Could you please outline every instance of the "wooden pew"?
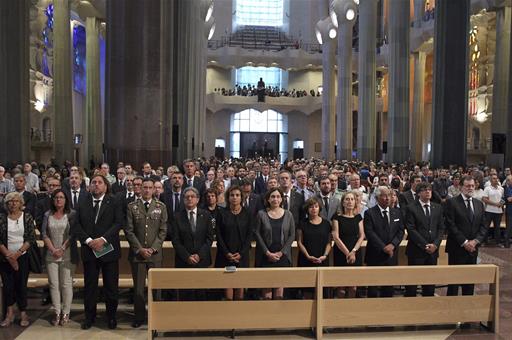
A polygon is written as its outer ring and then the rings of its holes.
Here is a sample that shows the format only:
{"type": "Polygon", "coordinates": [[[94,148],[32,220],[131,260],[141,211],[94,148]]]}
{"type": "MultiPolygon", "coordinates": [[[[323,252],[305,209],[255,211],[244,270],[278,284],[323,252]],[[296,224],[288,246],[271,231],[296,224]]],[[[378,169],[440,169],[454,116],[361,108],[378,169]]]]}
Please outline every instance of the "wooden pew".
{"type": "Polygon", "coordinates": [[[452,324],[458,322],[488,322],[492,331],[497,332],[499,317],[499,269],[496,265],[439,266],[422,266],[322,268],[250,268],[240,269],[233,273],[227,273],[222,269],[151,269],[149,273],[148,292],[148,338],[153,338],[157,331],[186,331],[207,330],[316,328],[317,339],[322,339],[323,327],[349,327],[356,326],[452,324]],[[365,299],[323,299],[323,287],[344,286],[431,284],[452,284],[489,284],[489,294],[469,296],[402,297],[365,299]],[[253,288],[302,287],[315,287],[318,295],[312,300],[224,301],[154,301],[152,289],[216,289],[241,287],[253,288]]]}

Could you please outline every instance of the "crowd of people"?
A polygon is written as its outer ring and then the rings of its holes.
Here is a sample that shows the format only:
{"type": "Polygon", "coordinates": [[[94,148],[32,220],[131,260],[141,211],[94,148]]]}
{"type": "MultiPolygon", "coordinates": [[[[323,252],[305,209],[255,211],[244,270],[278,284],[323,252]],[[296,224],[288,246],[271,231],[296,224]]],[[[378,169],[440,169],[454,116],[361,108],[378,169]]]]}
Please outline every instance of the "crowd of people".
{"type": "MultiPolygon", "coordinates": [[[[130,246],[129,257],[133,278],[134,328],[145,322],[145,282],[148,269],[162,266],[162,245],[165,240],[171,240],[175,251],[175,266],[179,268],[234,267],[251,267],[249,256],[252,243],[256,243],[255,267],[288,267],[293,265],[292,244],[296,240],[298,249],[297,266],[328,266],[332,255],[334,266],[393,266],[398,264],[398,248],[405,237],[408,241],[406,251],[409,265],[437,265],[441,240],[445,239],[449,264],[475,264],[480,246],[510,247],[512,216],[512,175],[509,168],[499,171],[485,166],[453,167],[446,169],[431,169],[428,164],[392,164],[302,159],[281,163],[268,159],[220,159],[185,160],[181,165],[154,168],[146,161],[138,172],[131,164],[119,162],[111,174],[109,164],[104,163],[87,171],[69,163],[61,167],[34,163],[12,164],[7,168],[0,166],[0,269],[7,311],[0,327],[7,327],[15,321],[15,303],[21,313],[20,324],[27,327],[30,323],[27,314],[27,281],[30,271],[37,271],[33,260],[37,255],[36,228],[45,246],[43,259],[48,277],[54,325],[64,325],[69,322],[73,291],[73,276],[78,261],[83,263],[85,284],[84,291],[85,318],[81,329],[89,329],[96,320],[98,277],[102,272],[108,328],[117,328],[119,264],[121,260],[120,233],[122,229],[130,246]],[[216,257],[211,259],[211,246],[215,240],[217,245],[216,257]],[[503,234],[500,225],[504,214],[506,218],[506,227],[503,234]]],[[[332,297],[390,297],[396,292],[392,286],[372,287],[360,294],[360,287],[335,287],[332,297]]],[[[310,298],[314,292],[306,289],[288,294],[282,289],[262,289],[257,294],[260,299],[310,298]]],[[[206,291],[179,291],[170,298],[187,300],[204,299],[206,291]]],[[[244,287],[224,290],[224,299],[241,300],[248,297],[244,287]]],[[[421,286],[422,296],[433,296],[436,286],[421,286]]],[[[417,296],[417,286],[407,286],[404,296],[417,296]]],[[[473,295],[473,285],[462,285],[462,295],[473,295]]],[[[449,285],[447,295],[459,294],[459,285],[449,285]]]]}
{"type": "MultiPolygon", "coordinates": [[[[288,89],[280,88],[277,86],[266,86],[264,92],[265,96],[274,97],[290,97],[297,98],[311,96],[316,97],[314,96],[320,97],[321,93],[312,89],[308,92],[305,90],[288,89]]],[[[241,86],[237,84],[234,88],[215,88],[214,91],[215,94],[220,94],[224,96],[258,96],[258,88],[254,85],[249,84],[241,86]]]]}

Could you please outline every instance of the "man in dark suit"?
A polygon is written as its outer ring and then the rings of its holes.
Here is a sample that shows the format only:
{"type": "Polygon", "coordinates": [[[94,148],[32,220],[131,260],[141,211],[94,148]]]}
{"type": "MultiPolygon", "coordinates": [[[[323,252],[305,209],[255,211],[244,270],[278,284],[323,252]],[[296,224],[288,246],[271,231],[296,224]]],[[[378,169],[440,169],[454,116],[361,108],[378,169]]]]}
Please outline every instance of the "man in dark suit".
{"type": "Polygon", "coordinates": [[[63,189],[69,202],[71,207],[76,210],[79,202],[87,197],[89,193],[81,187],[82,179],[80,173],[74,171],[69,177],[69,187],[63,189]]]}
{"type": "Polygon", "coordinates": [[[242,204],[244,208],[248,210],[252,217],[256,217],[259,210],[264,209],[264,205],[262,204],[262,200],[260,196],[252,192],[252,183],[249,179],[244,179],[241,184],[241,188],[243,196],[242,204]]]}
{"type": "MultiPolygon", "coordinates": [[[[184,190],[184,201],[185,209],[177,213],[171,227],[172,240],[175,251],[175,264],[176,268],[208,268],[211,264],[211,247],[213,240],[213,227],[209,212],[197,207],[199,200],[199,193],[197,188],[189,187],[184,190]]],[[[194,292],[179,292],[180,298],[187,299],[200,299],[204,298],[204,291],[196,291],[194,292]]]]}
{"type": "Polygon", "coordinates": [[[123,215],[118,201],[109,194],[109,182],[103,175],[96,175],[91,178],[92,195],[90,199],[79,202],[76,217],[76,221],[72,228],[72,232],[81,243],[81,256],[84,270],[85,288],[84,298],[85,320],[81,325],[81,329],[89,329],[95,321],[96,315],[96,305],[99,273],[102,273],[105,296],[107,320],[109,329],[115,329],[117,325],[116,314],[118,303],[119,260],[121,256],[119,234],[123,221],[123,215]]]}
{"type": "MultiPolygon", "coordinates": [[[[62,182],[62,188],[69,191],[70,185],[70,181],[69,183],[70,177],[66,177],[68,178],[64,178],[62,182]]],[[[72,166],[70,169],[70,176],[76,173],[77,174],[81,175],[79,170],[78,166],[72,166]]],[[[86,190],[86,186],[84,181],[82,181],[80,187],[82,188],[80,189],[86,190]]]]}
{"type": "MultiPolygon", "coordinates": [[[[184,209],[183,185],[184,183],[183,174],[179,172],[175,172],[170,179],[171,187],[171,191],[165,191],[163,195],[164,195],[164,202],[167,208],[168,214],[168,218],[169,222],[173,219],[176,213],[184,209]]],[[[168,230],[168,235],[170,240],[170,230],[168,230]]]]}
{"type": "Polygon", "coordinates": [[[144,178],[150,178],[154,180],[155,181],[160,181],[160,177],[154,174],[151,166],[149,162],[144,162],[142,168],[142,175],[140,175],[144,178]]]}
{"type": "Polygon", "coordinates": [[[111,189],[111,191],[112,195],[116,195],[120,192],[126,191],[126,171],[124,167],[121,167],[117,169],[116,176],[116,181],[112,184],[111,189]]]}
{"type": "MultiPolygon", "coordinates": [[[[472,198],[475,188],[475,182],[474,178],[470,176],[465,176],[462,181],[461,194],[446,201],[445,212],[446,223],[448,236],[447,235],[446,251],[448,254],[448,261],[449,265],[457,265],[476,264],[478,253],[478,247],[484,240],[487,234],[487,229],[483,204],[480,200],[472,198]]],[[[474,285],[466,284],[462,286],[462,295],[473,295],[474,291],[474,285]]],[[[454,284],[448,286],[447,296],[458,295],[459,285],[454,284]]]]}
{"type": "Polygon", "coordinates": [[[283,208],[290,211],[292,213],[296,227],[298,227],[300,223],[305,217],[304,208],[303,210],[304,202],[304,196],[293,189],[291,178],[291,173],[286,170],[282,170],[279,174],[279,185],[284,194],[283,201],[283,208]]]}
{"type": "Polygon", "coordinates": [[[46,180],[48,189],[48,193],[44,194],[38,198],[36,205],[35,212],[35,219],[36,225],[39,230],[42,226],[42,224],[45,212],[50,209],[52,200],[51,196],[54,190],[61,189],[61,181],[55,177],[51,177],[46,180]]]}
{"type": "Polygon", "coordinates": [[[24,204],[24,211],[30,213],[30,215],[34,217],[35,213],[35,209],[36,203],[37,198],[35,194],[30,192],[26,190],[26,180],[24,174],[16,174],[14,177],[14,183],[15,191],[21,194],[25,203],[24,204]]]}
{"type": "Polygon", "coordinates": [[[407,206],[413,203],[419,199],[418,193],[416,192],[416,188],[418,184],[422,183],[422,178],[418,175],[412,175],[410,179],[411,189],[404,192],[399,195],[399,201],[400,207],[405,214],[407,206]]]}
{"type": "Polygon", "coordinates": [[[123,214],[125,222],[126,220],[127,210],[128,204],[140,198],[141,197],[142,183],[142,177],[136,177],[133,175],[127,175],[125,180],[126,190],[121,192],[117,193],[116,198],[120,205],[123,214]]]}
{"type": "Polygon", "coordinates": [[[184,185],[185,188],[192,187],[196,188],[199,192],[201,199],[206,191],[206,187],[204,181],[204,180],[197,176],[195,176],[195,172],[197,169],[195,161],[191,159],[186,159],[183,163],[183,167],[185,172],[184,185]]]}
{"type": "MultiPolygon", "coordinates": [[[[408,205],[406,209],[406,225],[408,233],[408,241],[406,249],[406,254],[408,257],[408,265],[437,265],[440,244],[445,230],[443,211],[441,205],[432,201],[432,185],[426,182],[422,182],[415,187],[419,200],[408,205]]],[[[433,296],[435,291],[435,285],[422,285],[422,296],[433,296]]],[[[405,296],[416,296],[416,292],[417,286],[406,286],[405,296]]]]}
{"type": "Polygon", "coordinates": [[[267,183],[270,177],[270,166],[267,164],[263,164],[261,168],[261,175],[256,178],[255,183],[255,193],[261,195],[267,192],[267,183]]]}
{"type": "Polygon", "coordinates": [[[320,192],[314,196],[317,198],[320,203],[320,216],[327,221],[331,221],[332,216],[334,216],[340,206],[340,201],[331,191],[331,182],[329,177],[323,177],[319,179],[320,192]]]}
{"type": "Polygon", "coordinates": [[[142,196],[142,200],[128,204],[127,223],[125,229],[126,238],[130,245],[130,250],[128,258],[131,264],[134,287],[134,309],[135,317],[132,323],[132,327],[137,328],[144,322],[146,315],[144,297],[147,272],[150,268],[157,268],[162,266],[162,245],[167,233],[167,210],[164,204],[157,199],[153,199],[154,191],[154,181],[150,178],[143,179],[142,196]]]}
{"type": "MultiPolygon", "coordinates": [[[[366,211],[364,217],[364,229],[367,240],[366,255],[365,259],[368,266],[396,266],[398,263],[398,249],[404,234],[404,223],[400,209],[389,207],[391,193],[391,189],[385,186],[379,186],[374,191],[377,202],[375,206],[366,211]]],[[[393,294],[393,286],[383,286],[379,288],[374,286],[368,288],[368,297],[378,297],[380,292],[380,297],[391,297],[393,294]]]]}

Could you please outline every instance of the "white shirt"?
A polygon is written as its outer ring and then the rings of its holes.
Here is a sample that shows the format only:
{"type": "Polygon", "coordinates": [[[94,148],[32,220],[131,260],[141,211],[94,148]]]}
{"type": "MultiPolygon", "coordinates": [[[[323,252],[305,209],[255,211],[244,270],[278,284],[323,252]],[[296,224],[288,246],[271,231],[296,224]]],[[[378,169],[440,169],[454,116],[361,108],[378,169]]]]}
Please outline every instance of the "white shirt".
{"type": "MultiPolygon", "coordinates": [[[[491,185],[486,187],[485,186],[483,197],[487,197],[491,203],[498,203],[502,200],[504,192],[504,191],[503,187],[499,186],[495,187],[491,185]]],[[[501,207],[497,207],[493,205],[487,204],[486,205],[485,210],[486,212],[502,214],[503,213],[503,209],[501,207]]]]}
{"type": "MultiPolygon", "coordinates": [[[[98,206],[98,214],[99,216],[100,207],[101,209],[102,202],[105,196],[105,194],[104,194],[99,198],[94,198],[94,196],[92,197],[93,203],[93,208],[95,203],[94,201],[98,201],[99,199],[98,206]]],[[[93,240],[90,236],[89,238],[86,239],[85,243],[88,244],[89,244],[89,242],[93,240]]],[[[106,239],[104,237],[100,237],[106,242],[104,243],[107,243],[106,239]]],[[[97,218],[97,217],[98,216],[94,217],[97,218]]]]}
{"type": "Polygon", "coordinates": [[[390,221],[390,212],[389,207],[384,209],[385,208],[383,208],[379,205],[377,204],[380,210],[381,214],[382,217],[387,216],[388,221],[388,225],[390,221]],[[384,215],[384,211],[386,211],[386,215],[384,215]]]}
{"type": "Polygon", "coordinates": [[[8,222],[7,244],[7,248],[11,251],[15,252],[23,246],[24,241],[23,237],[24,233],[24,215],[23,212],[17,220],[12,220],[9,218],[7,218],[8,222]]]}

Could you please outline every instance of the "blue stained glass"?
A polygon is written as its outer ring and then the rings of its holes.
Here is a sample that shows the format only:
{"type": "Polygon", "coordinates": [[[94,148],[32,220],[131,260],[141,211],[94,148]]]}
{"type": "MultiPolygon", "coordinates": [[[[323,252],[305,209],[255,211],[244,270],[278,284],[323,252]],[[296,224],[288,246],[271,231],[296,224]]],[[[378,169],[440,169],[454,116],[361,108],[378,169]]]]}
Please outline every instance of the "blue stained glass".
{"type": "Polygon", "coordinates": [[[73,29],[73,86],[74,90],[84,95],[86,94],[86,65],[85,61],[86,55],[86,34],[85,27],[80,25],[75,25],[73,29]]]}

